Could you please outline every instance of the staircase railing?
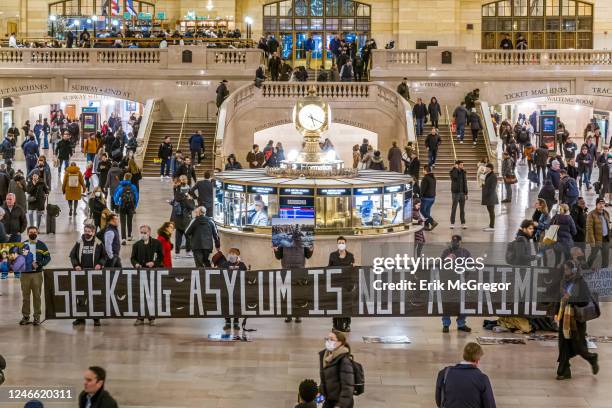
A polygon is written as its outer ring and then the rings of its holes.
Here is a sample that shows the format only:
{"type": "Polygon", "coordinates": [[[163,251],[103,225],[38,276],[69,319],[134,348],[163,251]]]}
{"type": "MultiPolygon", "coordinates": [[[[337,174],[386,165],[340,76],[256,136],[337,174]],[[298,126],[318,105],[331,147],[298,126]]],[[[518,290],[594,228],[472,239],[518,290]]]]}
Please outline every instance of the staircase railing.
{"type": "Polygon", "coordinates": [[[450,118],[449,114],[448,105],[445,105],[445,111],[447,119],[449,130],[450,139],[454,160],[455,161],[457,160],[457,156],[455,147],[454,136],[452,130],[452,124],[450,120],[448,119],[450,118]]]}
{"type": "Polygon", "coordinates": [[[484,101],[478,101],[476,104],[479,114],[484,125],[482,130],[488,158],[490,163],[497,163],[498,158],[496,153],[497,141],[497,137],[491,116],[488,103],[484,101]],[[492,141],[494,141],[495,147],[494,149],[492,141]]]}
{"type": "MultiPolygon", "coordinates": [[[[419,143],[418,136],[416,136],[416,131],[415,124],[412,112],[413,106],[414,108],[415,103],[414,101],[410,99],[406,101],[409,106],[409,111],[406,111],[407,124],[407,128],[411,130],[413,135],[414,135],[413,145],[415,148],[416,153],[418,158],[420,158],[419,149],[419,143]]],[[[409,141],[411,141],[410,138],[409,141]]]]}
{"type": "Polygon", "coordinates": [[[161,99],[148,99],[145,105],[142,118],[137,136],[138,148],[135,157],[137,164],[141,169],[143,166],[145,157],[154,121],[154,116],[159,111],[161,103],[161,99]]]}
{"type": "Polygon", "coordinates": [[[187,116],[188,110],[188,103],[186,103],[180,129],[178,141],[177,146],[176,148],[179,149],[180,147],[181,142],[183,134],[184,127],[187,116]]]}

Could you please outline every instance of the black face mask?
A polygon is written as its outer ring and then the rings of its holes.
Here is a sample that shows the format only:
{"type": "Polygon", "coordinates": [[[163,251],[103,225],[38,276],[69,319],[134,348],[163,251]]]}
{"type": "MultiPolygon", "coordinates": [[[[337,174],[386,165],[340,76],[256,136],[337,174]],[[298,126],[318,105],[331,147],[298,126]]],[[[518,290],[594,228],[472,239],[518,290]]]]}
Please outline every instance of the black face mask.
{"type": "Polygon", "coordinates": [[[33,241],[37,239],[37,234],[30,234],[28,235],[29,239],[33,241]]]}
{"type": "Polygon", "coordinates": [[[92,239],[93,235],[87,234],[83,234],[83,236],[84,240],[88,241],[92,239]]]}

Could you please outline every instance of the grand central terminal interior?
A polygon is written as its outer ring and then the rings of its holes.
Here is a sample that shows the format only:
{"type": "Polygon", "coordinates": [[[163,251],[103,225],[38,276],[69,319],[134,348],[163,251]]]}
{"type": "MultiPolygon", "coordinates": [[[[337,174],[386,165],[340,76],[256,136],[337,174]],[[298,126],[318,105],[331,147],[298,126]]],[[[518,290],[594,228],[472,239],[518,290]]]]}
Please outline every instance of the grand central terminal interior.
{"type": "Polygon", "coordinates": [[[263,408],[517,407],[612,408],[607,386],[612,379],[612,275],[609,270],[612,202],[612,0],[0,0],[0,407],[161,408],[263,408]]]}

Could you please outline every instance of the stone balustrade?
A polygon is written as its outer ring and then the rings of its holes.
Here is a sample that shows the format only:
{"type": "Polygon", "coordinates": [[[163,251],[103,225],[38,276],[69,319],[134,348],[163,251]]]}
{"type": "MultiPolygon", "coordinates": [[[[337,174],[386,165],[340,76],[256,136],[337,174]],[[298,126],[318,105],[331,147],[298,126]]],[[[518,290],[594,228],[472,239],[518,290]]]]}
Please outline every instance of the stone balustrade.
{"type": "Polygon", "coordinates": [[[310,88],[315,87],[318,95],[326,99],[369,99],[371,84],[355,82],[341,82],[335,83],[327,82],[313,83],[291,82],[264,82],[261,88],[263,98],[294,98],[303,97],[307,95],[310,88]]]}
{"type": "Polygon", "coordinates": [[[104,69],[108,67],[118,68],[123,67],[137,68],[144,66],[160,70],[169,69],[203,69],[225,71],[230,70],[248,72],[250,77],[261,61],[262,55],[259,49],[222,49],[188,46],[173,46],[165,49],[118,49],[114,48],[70,49],[25,48],[17,49],[0,49],[0,68],[28,69],[33,68],[42,69],[49,68],[104,69]]]}

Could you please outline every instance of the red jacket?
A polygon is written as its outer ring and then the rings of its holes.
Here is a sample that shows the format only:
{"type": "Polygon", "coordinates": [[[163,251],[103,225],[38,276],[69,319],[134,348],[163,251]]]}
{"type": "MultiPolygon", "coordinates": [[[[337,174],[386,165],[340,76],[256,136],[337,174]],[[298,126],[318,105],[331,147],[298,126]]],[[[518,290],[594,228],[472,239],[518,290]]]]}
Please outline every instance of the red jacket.
{"type": "Polygon", "coordinates": [[[169,239],[161,235],[157,235],[157,240],[162,243],[163,261],[163,266],[169,268],[173,267],[172,266],[172,252],[173,246],[169,239]]]}

